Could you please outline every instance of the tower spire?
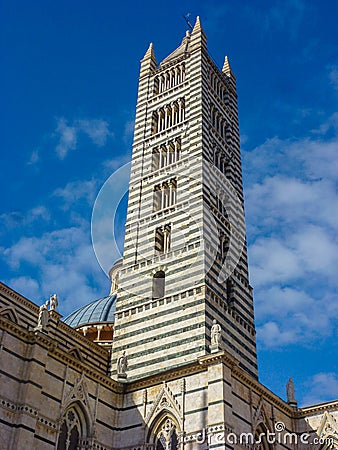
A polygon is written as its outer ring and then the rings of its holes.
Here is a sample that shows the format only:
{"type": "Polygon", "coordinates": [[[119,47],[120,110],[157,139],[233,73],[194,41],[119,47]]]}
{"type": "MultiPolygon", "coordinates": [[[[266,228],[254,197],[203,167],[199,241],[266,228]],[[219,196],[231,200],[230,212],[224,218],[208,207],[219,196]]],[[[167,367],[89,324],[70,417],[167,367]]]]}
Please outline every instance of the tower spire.
{"type": "Polygon", "coordinates": [[[192,50],[197,47],[204,47],[206,50],[206,44],[207,38],[205,34],[201,24],[200,18],[201,17],[197,16],[195,24],[191,33],[191,50],[192,50]]]}
{"type": "Polygon", "coordinates": [[[200,17],[198,15],[196,18],[196,21],[192,31],[192,33],[203,32],[203,29],[201,25],[200,17]]]}
{"type": "Polygon", "coordinates": [[[234,77],[229,61],[228,56],[225,56],[224,62],[222,70],[223,73],[229,77],[234,77]]]}
{"type": "Polygon", "coordinates": [[[148,48],[142,60],[141,61],[141,65],[140,76],[141,76],[145,75],[154,70],[157,66],[157,64],[152,43],[150,43],[148,48]]]}

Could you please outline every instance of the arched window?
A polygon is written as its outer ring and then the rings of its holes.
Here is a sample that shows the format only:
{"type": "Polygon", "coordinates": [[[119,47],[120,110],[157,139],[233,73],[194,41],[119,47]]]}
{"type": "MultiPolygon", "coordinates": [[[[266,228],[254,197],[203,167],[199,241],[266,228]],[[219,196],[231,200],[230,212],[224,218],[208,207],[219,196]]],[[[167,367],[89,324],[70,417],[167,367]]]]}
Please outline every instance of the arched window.
{"type": "Polygon", "coordinates": [[[178,428],[176,423],[171,417],[165,416],[155,427],[151,437],[151,442],[154,446],[154,450],[179,450],[178,437],[178,428]]]}
{"type": "Polygon", "coordinates": [[[84,414],[81,409],[78,405],[74,404],[66,410],[64,414],[62,419],[58,441],[57,450],[78,450],[80,447],[81,441],[86,439],[87,435],[87,423],[84,414]]]}
{"type": "Polygon", "coordinates": [[[153,277],[152,296],[153,299],[159,298],[163,298],[165,294],[165,275],[164,271],[159,271],[155,273],[153,277]]]}

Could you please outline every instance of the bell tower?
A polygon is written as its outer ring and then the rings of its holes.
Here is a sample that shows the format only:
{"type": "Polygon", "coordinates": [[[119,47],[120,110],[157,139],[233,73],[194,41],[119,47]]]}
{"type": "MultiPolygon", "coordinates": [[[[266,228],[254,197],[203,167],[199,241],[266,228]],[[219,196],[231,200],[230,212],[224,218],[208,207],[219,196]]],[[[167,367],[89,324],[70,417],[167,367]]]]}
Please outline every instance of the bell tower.
{"type": "Polygon", "coordinates": [[[221,72],[207,52],[207,40],[198,17],[192,32],[187,32],[179,47],[158,65],[151,43],[141,62],[133,147],[123,264],[120,274],[116,313],[112,362],[113,377],[117,359],[125,351],[128,358],[128,379],[135,379],[187,364],[211,352],[211,329],[214,319],[221,328],[221,348],[239,360],[240,366],[253,376],[257,378],[257,366],[252,289],[249,284],[245,232],[236,86],[236,80],[226,57],[221,72]]]}

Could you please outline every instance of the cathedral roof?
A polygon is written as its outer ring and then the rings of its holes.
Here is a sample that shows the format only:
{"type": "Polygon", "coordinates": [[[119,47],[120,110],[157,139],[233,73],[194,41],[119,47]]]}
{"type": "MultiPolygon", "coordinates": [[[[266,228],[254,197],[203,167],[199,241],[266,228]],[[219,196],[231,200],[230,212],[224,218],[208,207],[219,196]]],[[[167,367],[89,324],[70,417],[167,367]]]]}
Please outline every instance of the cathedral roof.
{"type": "Polygon", "coordinates": [[[116,292],[115,294],[94,301],[80,308],[66,317],[63,321],[68,325],[74,328],[77,328],[84,325],[110,322],[114,322],[114,316],[116,308],[116,292]]]}
{"type": "Polygon", "coordinates": [[[169,55],[160,63],[161,66],[165,65],[182,56],[188,51],[190,37],[190,33],[188,32],[187,32],[185,37],[184,37],[180,46],[176,49],[169,55]]]}

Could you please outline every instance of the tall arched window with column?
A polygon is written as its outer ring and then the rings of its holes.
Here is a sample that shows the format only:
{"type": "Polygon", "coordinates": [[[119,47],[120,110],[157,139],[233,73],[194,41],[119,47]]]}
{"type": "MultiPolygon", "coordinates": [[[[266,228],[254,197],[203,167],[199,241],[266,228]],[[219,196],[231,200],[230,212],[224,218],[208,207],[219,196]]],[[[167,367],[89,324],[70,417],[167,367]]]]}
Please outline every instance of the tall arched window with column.
{"type": "Polygon", "coordinates": [[[60,431],[59,435],[58,440],[57,450],[78,450],[86,439],[88,435],[88,421],[86,416],[81,407],[76,403],[68,407],[62,417],[60,431]]]}
{"type": "Polygon", "coordinates": [[[179,450],[179,428],[177,423],[175,419],[170,416],[165,416],[156,422],[156,423],[150,433],[150,441],[149,443],[153,445],[154,450],[179,450]]]}

